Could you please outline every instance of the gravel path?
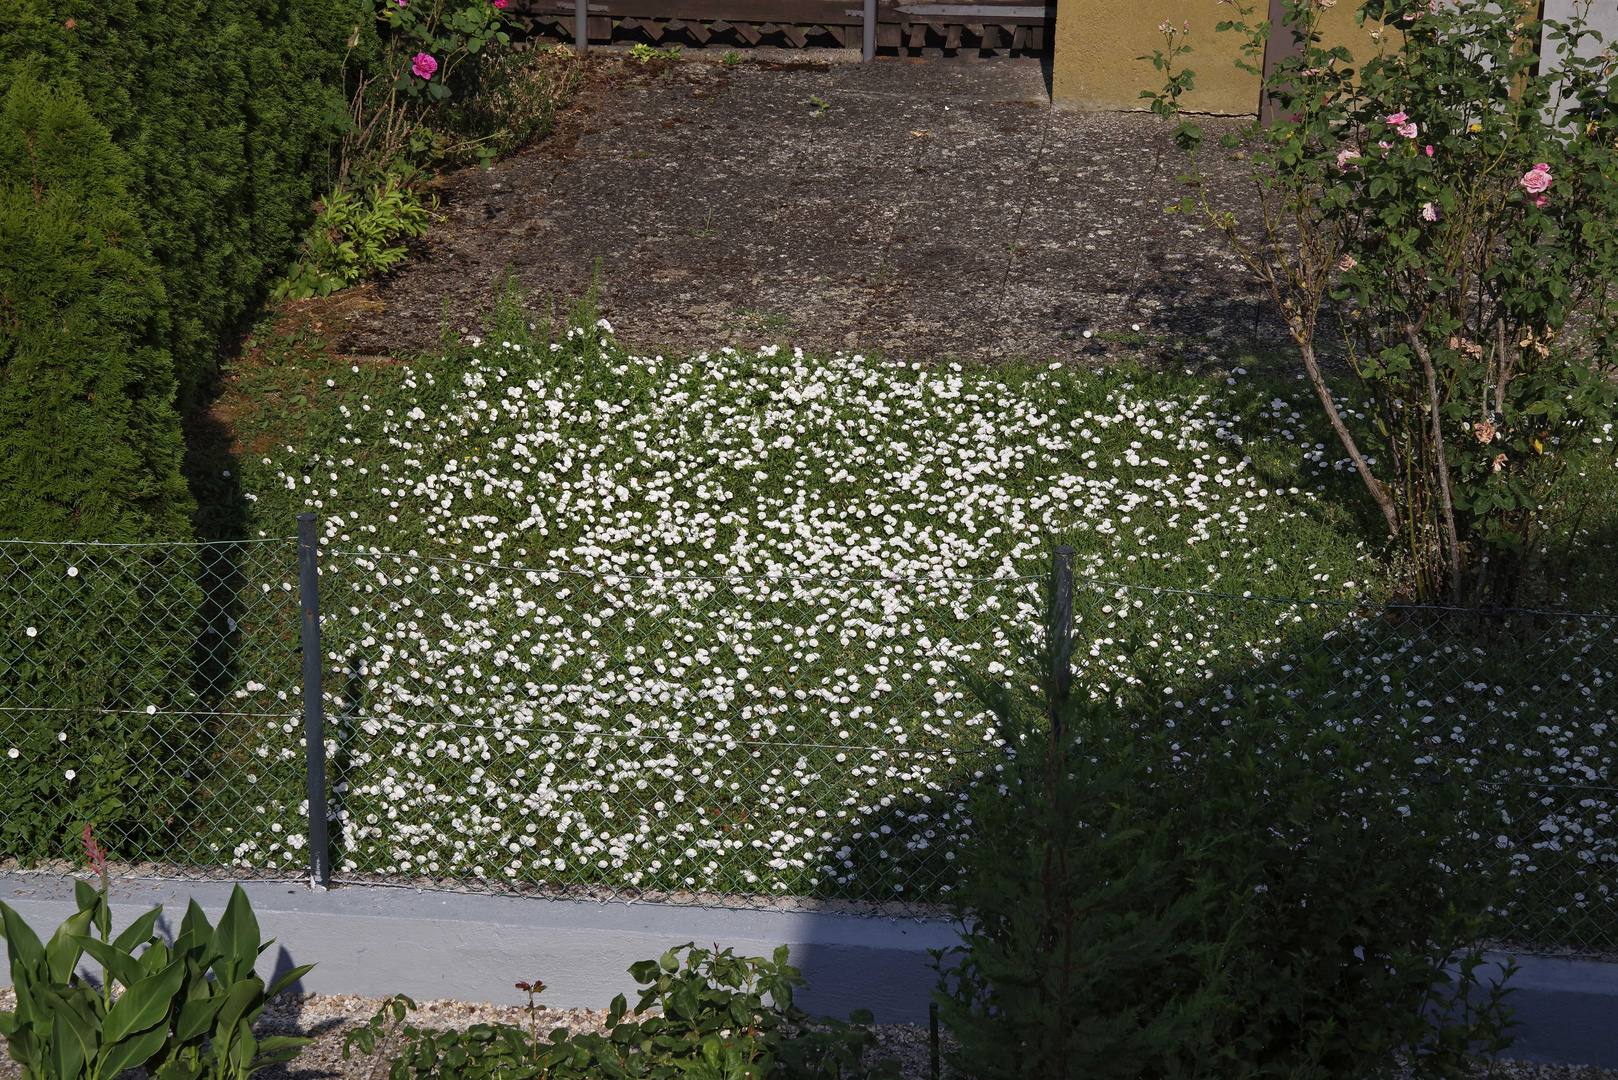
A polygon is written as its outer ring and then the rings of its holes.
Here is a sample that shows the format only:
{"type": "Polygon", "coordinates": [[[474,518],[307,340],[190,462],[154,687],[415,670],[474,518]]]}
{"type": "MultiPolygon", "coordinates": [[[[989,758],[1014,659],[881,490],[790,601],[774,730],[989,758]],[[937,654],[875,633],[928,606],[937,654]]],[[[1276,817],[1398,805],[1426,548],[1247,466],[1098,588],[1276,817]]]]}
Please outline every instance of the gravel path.
{"type": "MultiPolygon", "coordinates": [[[[316,1038],[292,1063],[255,1074],[262,1080],[384,1080],[387,1074],[382,1056],[368,1058],[357,1053],[346,1062],[341,1055],[345,1033],[372,1017],[381,1005],[380,999],[341,995],[287,993],[270,1002],[259,1024],[260,1035],[293,1034],[316,1038]]],[[[497,1022],[527,1026],[530,1021],[524,1008],[443,1000],[420,1001],[411,1021],[424,1026],[464,1028],[479,1022],[497,1022]]],[[[927,1029],[917,1025],[876,1025],[883,1055],[899,1059],[904,1080],[928,1080],[930,1071],[927,1029]]],[[[1506,1080],[1618,1080],[1618,1069],[1568,1065],[1542,1065],[1509,1060],[1499,1062],[1492,1076],[1506,1080]]],[[[543,1031],[564,1027],[573,1032],[604,1029],[606,1010],[543,1008],[537,1017],[543,1031]]],[[[0,1080],[19,1080],[21,1068],[8,1059],[0,1061],[0,1080]]],[[[0,989],[0,1012],[15,1008],[15,995],[8,986],[0,989]]]]}
{"type": "MultiPolygon", "coordinates": [[[[484,170],[466,169],[438,181],[441,217],[398,272],[377,283],[311,302],[347,353],[381,354],[433,348],[446,312],[452,333],[475,333],[509,268],[529,290],[536,306],[579,296],[598,272],[602,311],[636,348],[685,351],[788,341],[808,347],[878,350],[899,358],[986,360],[1011,357],[1091,362],[1122,353],[1194,360],[1221,339],[1284,336],[1257,287],[1220,238],[1163,210],[1189,191],[1177,179],[1189,162],[1170,144],[1164,122],[1148,114],[1076,114],[1053,110],[1038,59],[884,60],[875,64],[749,63],[733,69],[710,63],[642,64],[599,55],[585,65],[585,86],[544,143],[484,170]]],[[[1222,204],[1245,206],[1252,196],[1228,154],[1215,148],[1204,161],[1222,204]]],[[[1209,119],[1210,139],[1237,121],[1209,119]]]]}
{"type": "MultiPolygon", "coordinates": [[[[258,1080],[385,1080],[387,1070],[384,1056],[367,1057],[357,1052],[346,1062],[343,1058],[343,1042],[348,1031],[372,1018],[381,1006],[381,999],[347,995],[285,993],[273,1000],[265,1010],[257,1029],[261,1037],[275,1034],[307,1036],[315,1039],[293,1062],[257,1073],[258,1080]]],[[[411,1022],[424,1026],[463,1029],[477,1023],[505,1023],[528,1027],[529,1018],[524,1007],[425,999],[409,1017],[411,1022]]],[[[877,1025],[883,1055],[900,1059],[904,1080],[926,1080],[930,1072],[927,1030],[917,1025],[877,1025]]],[[[542,1033],[565,1027],[572,1032],[605,1030],[606,1010],[545,1008],[537,1016],[542,1033]]],[[[0,1062],[0,1080],[20,1080],[21,1068],[8,1058],[0,1062]]],[[[0,1012],[15,1009],[15,993],[8,987],[0,989],[0,1012]]]]}

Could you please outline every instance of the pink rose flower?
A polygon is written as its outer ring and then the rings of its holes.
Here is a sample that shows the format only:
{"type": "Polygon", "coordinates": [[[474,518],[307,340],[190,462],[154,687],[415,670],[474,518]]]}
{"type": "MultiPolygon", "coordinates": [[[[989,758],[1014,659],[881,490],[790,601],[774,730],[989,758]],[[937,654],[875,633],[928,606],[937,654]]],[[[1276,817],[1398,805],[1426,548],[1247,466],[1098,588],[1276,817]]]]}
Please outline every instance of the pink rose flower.
{"type": "Polygon", "coordinates": [[[1435,149],[1433,145],[1430,144],[1425,147],[1425,152],[1427,156],[1432,157],[1435,153],[1435,149]]]}
{"type": "Polygon", "coordinates": [[[1345,254],[1341,259],[1338,265],[1340,270],[1345,271],[1352,270],[1358,263],[1351,255],[1345,254]]]}
{"type": "Polygon", "coordinates": [[[1548,163],[1539,163],[1523,175],[1519,182],[1521,186],[1528,194],[1537,195],[1545,191],[1551,186],[1553,179],[1550,173],[1548,163]]]}
{"type": "Polygon", "coordinates": [[[429,79],[438,69],[438,63],[430,54],[418,53],[414,58],[412,65],[412,70],[415,75],[425,80],[429,79]]]}
{"type": "Polygon", "coordinates": [[[1355,166],[1349,164],[1362,156],[1358,150],[1350,149],[1340,150],[1336,158],[1336,164],[1341,169],[1355,168],[1355,166]]]}
{"type": "Polygon", "coordinates": [[[1396,131],[1400,136],[1409,139],[1413,139],[1417,137],[1419,130],[1418,126],[1414,121],[1397,126],[1396,131]]]}
{"type": "Polygon", "coordinates": [[[1421,211],[1421,216],[1423,220],[1431,222],[1436,222],[1440,220],[1440,213],[1435,203],[1430,201],[1423,204],[1421,211]]]}
{"type": "Polygon", "coordinates": [[[497,9],[504,10],[508,5],[510,0],[493,0],[493,6],[497,9]]]}
{"type": "Polygon", "coordinates": [[[1390,125],[1402,125],[1409,121],[1408,115],[1403,110],[1389,115],[1385,118],[1385,122],[1390,125]]]}
{"type": "Polygon", "coordinates": [[[1548,204],[1548,197],[1543,194],[1532,196],[1532,201],[1537,208],[1542,208],[1548,204]]]}

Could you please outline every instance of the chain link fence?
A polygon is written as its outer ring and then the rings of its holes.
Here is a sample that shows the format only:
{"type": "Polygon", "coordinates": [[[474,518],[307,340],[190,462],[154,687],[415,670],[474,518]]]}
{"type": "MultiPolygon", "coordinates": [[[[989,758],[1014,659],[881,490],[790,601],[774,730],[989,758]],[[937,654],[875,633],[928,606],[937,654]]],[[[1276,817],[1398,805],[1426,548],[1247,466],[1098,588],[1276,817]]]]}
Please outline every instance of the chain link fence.
{"type": "MultiPolygon", "coordinates": [[[[1042,578],[858,578],[779,573],[748,577],[586,573],[333,548],[321,550],[319,745],[306,747],[296,543],[282,539],[251,544],[144,547],[1,544],[0,825],[6,855],[27,866],[77,858],[77,830],[92,820],[120,858],[146,874],[308,877],[310,759],[324,767],[331,878],[562,896],[924,913],[948,897],[972,792],[1004,751],[992,722],[954,677],[955,663],[1005,678],[1016,673],[1017,636],[1040,622],[1042,578]]],[[[1618,625],[1606,616],[1374,606],[1179,592],[1080,579],[1074,583],[1073,685],[1094,696],[1151,705],[1151,717],[1234,715],[1276,696],[1308,701],[1308,723],[1372,725],[1420,742],[1423,767],[1466,786],[1475,855],[1517,885],[1507,910],[1516,938],[1540,944],[1611,949],[1618,833],[1612,824],[1618,625]]]]}

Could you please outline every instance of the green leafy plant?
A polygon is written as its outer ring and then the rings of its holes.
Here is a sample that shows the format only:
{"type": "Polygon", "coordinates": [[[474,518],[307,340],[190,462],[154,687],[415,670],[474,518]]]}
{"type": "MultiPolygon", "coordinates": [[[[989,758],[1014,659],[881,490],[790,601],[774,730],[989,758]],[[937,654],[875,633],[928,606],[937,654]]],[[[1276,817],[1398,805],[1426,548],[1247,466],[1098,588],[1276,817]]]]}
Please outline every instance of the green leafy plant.
{"type": "MultiPolygon", "coordinates": [[[[1561,482],[1567,475],[1611,466],[1618,327],[1618,81],[1611,51],[1580,17],[1539,19],[1535,5],[1371,0],[1356,11],[1375,48],[1360,66],[1346,47],[1322,47],[1323,5],[1313,0],[1284,0],[1278,28],[1252,4],[1236,4],[1237,17],[1218,26],[1245,38],[1241,68],[1264,79],[1265,117],[1221,140],[1225,148],[1248,147],[1258,212],[1221,204],[1201,169],[1202,129],[1183,119],[1174,137],[1191,155],[1193,195],[1171,210],[1194,214],[1222,234],[1274,298],[1327,418],[1405,563],[1409,590],[1420,600],[1512,603],[1557,519],[1574,520],[1583,510],[1561,482]],[[1316,353],[1318,332],[1335,324],[1368,398],[1362,424],[1353,404],[1333,397],[1316,353]],[[1266,76],[1262,58],[1271,33],[1283,34],[1294,48],[1266,76]]],[[[1170,78],[1151,107],[1173,119],[1194,72],[1174,69],[1187,48],[1179,30],[1164,24],[1166,46],[1150,58],[1170,78]]]]}
{"type": "Polygon", "coordinates": [[[740,65],[743,61],[742,56],[734,50],[730,50],[723,54],[721,58],[721,63],[728,67],[735,67],[740,65]]]}
{"type": "Polygon", "coordinates": [[[296,299],[325,295],[384,272],[405,258],[408,250],[397,240],[423,235],[429,225],[437,198],[425,199],[410,188],[407,177],[393,173],[358,196],[340,187],[323,200],[321,211],[306,240],[302,254],[287,275],[275,284],[272,292],[277,298],[296,299]]]}
{"type": "Polygon", "coordinates": [[[677,44],[672,44],[662,49],[643,43],[636,43],[630,48],[629,57],[642,63],[646,63],[656,60],[679,60],[683,48],[677,44]]]}
{"type": "Polygon", "coordinates": [[[1145,672],[1121,691],[1066,690],[1055,676],[1060,625],[1047,613],[1045,638],[998,680],[961,674],[1008,738],[1009,752],[972,799],[976,835],[962,855],[963,881],[950,900],[963,922],[963,949],[941,958],[940,1013],[960,1044],[954,1062],[963,1073],[983,1078],[1139,1075],[1318,1077],[1357,1076],[1392,1069],[1396,1050],[1419,1075],[1456,1077],[1510,1045],[1505,983],[1483,986],[1478,976],[1487,912],[1503,893],[1483,882],[1460,778],[1411,739],[1389,738],[1402,719],[1348,725],[1318,710],[1332,684],[1328,670],[1310,671],[1295,693],[1272,693],[1248,682],[1216,709],[1172,701],[1145,672]]]}
{"type": "Polygon", "coordinates": [[[560,1028],[540,1037],[533,1001],[544,983],[524,982],[515,985],[530,994],[530,1032],[505,1024],[476,1024],[464,1032],[417,1027],[405,1021],[415,1002],[401,995],[387,1000],[372,1019],[345,1038],[345,1060],[355,1048],[366,1055],[392,1052],[391,1080],[592,1080],[596,1077],[713,1080],[759,1080],[771,1076],[800,1080],[856,1080],[897,1076],[897,1063],[885,1058],[869,1069],[864,1061],[876,1044],[869,1011],[856,1011],[847,1023],[828,1019],[812,1021],[791,1003],[794,989],[805,985],[800,971],[790,965],[784,945],[769,959],[736,957],[731,949],[709,950],[686,944],[628,969],[642,987],[632,1019],[624,995],[616,996],[608,1011],[608,1032],[572,1034],[560,1028]]]}
{"type": "Polygon", "coordinates": [[[9,1056],[21,1065],[23,1080],[108,1080],[137,1065],[159,1080],[242,1080],[266,1066],[290,1060],[311,1040],[280,1036],[258,1042],[250,1029],[268,999],[307,972],[312,964],[293,969],[268,988],[252,969],[264,947],[246,895],[237,886],[217,927],[212,927],[193,900],[172,948],[152,934],[162,907],[152,908],[113,938],[104,852],[85,828],[86,850],[102,881],[99,890],[83,880],[75,883],[77,910],[44,944],[14,909],[0,902],[0,913],[17,1000],[16,1010],[0,1014],[0,1033],[6,1037],[9,1056]],[[102,965],[101,986],[90,985],[76,970],[85,954],[102,965]]]}
{"type": "Polygon", "coordinates": [[[818,96],[811,95],[809,102],[815,108],[811,116],[818,117],[829,111],[830,103],[818,96]]]}
{"type": "Polygon", "coordinates": [[[415,97],[424,93],[433,101],[451,98],[450,78],[458,67],[491,44],[505,45],[509,43],[500,13],[508,4],[502,0],[479,0],[454,6],[441,0],[384,0],[379,17],[389,29],[388,69],[394,74],[394,86],[415,97]]]}
{"type": "Polygon", "coordinates": [[[699,227],[692,227],[688,229],[689,234],[696,238],[710,238],[716,235],[717,231],[712,223],[713,214],[711,210],[704,215],[703,224],[699,227]]]}

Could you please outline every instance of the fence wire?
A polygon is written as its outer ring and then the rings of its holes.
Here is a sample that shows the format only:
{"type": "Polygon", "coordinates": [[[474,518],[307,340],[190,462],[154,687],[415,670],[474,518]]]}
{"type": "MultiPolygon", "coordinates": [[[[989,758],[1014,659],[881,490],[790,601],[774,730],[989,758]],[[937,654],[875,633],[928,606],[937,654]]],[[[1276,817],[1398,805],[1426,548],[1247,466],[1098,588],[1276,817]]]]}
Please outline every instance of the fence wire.
{"type": "MultiPolygon", "coordinates": [[[[843,578],[782,573],[748,577],[588,573],[326,548],[320,585],[331,859],[337,880],[742,906],[811,904],[912,912],[947,899],[969,827],[966,802],[1003,749],[991,718],[967,696],[953,665],[1013,678],[1017,636],[1040,621],[1036,578],[843,578]]],[[[0,826],[5,854],[25,864],[77,858],[77,829],[92,820],[118,856],[149,874],[297,877],[308,865],[296,545],[280,540],[251,544],[138,547],[0,544],[0,615],[7,623],[0,659],[0,826]]],[[[1233,715],[1269,701],[1307,702],[1306,722],[1368,727],[1420,743],[1423,765],[1466,786],[1471,864],[1510,879],[1512,937],[1531,943],[1611,949],[1618,836],[1612,822],[1618,626],[1609,616],[1356,605],[1179,592],[1080,579],[1074,595],[1074,686],[1099,698],[1150,705],[1152,717],[1233,715]]]]}

